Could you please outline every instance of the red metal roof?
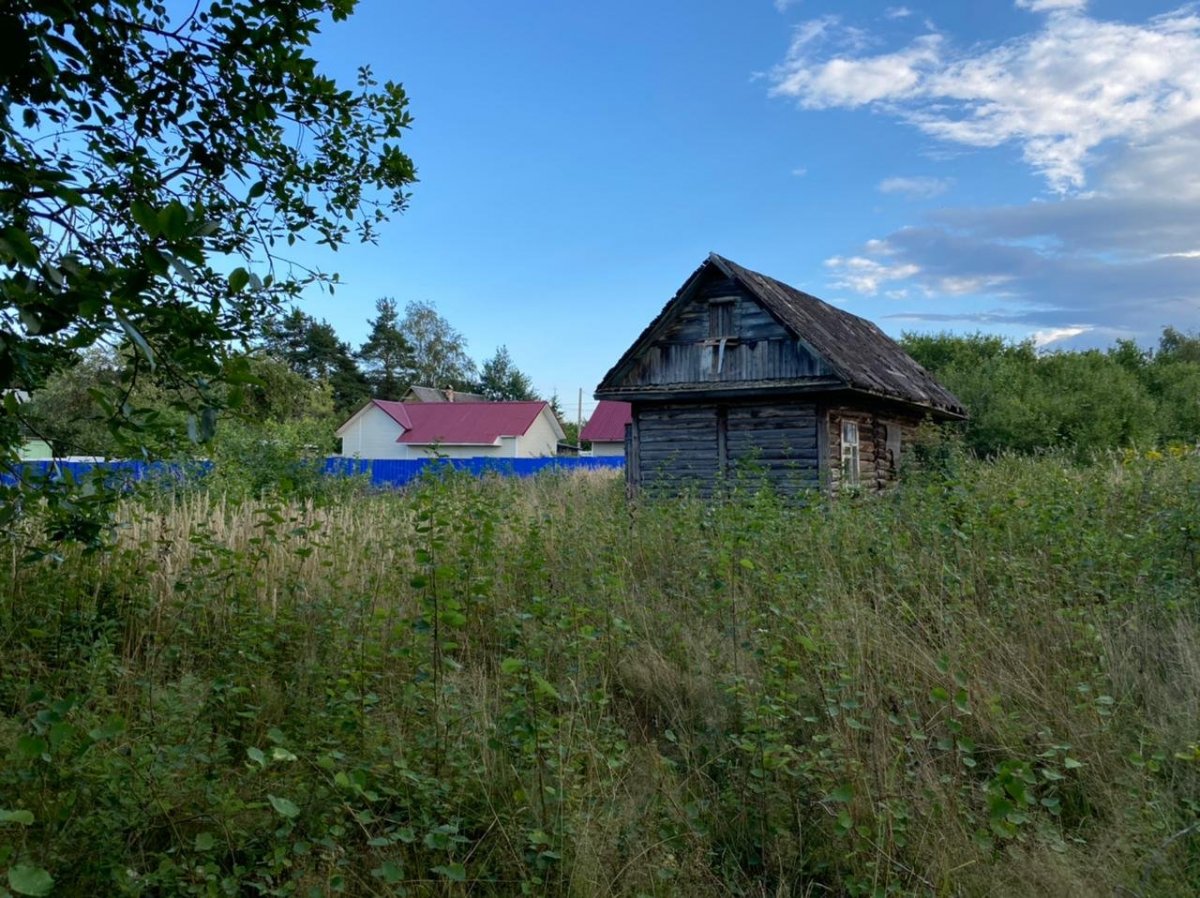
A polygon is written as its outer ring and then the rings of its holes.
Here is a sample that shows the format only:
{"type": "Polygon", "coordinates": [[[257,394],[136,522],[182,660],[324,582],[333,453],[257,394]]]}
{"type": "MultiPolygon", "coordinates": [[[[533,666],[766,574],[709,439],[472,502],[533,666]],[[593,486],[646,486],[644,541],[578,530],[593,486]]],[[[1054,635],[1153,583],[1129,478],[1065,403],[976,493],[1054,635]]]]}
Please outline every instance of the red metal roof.
{"type": "Polygon", "coordinates": [[[405,432],[396,440],[400,443],[426,445],[438,443],[450,445],[493,445],[500,437],[525,435],[547,403],[543,401],[521,402],[486,402],[404,403],[376,400],[375,404],[405,428],[405,432]]]}
{"type": "Polygon", "coordinates": [[[373,400],[373,404],[381,409],[406,430],[411,429],[413,425],[410,417],[408,413],[408,406],[404,403],[396,401],[373,400]]]}
{"type": "Polygon", "coordinates": [[[601,400],[580,434],[580,440],[595,442],[624,442],[625,426],[631,422],[631,404],[627,402],[608,400],[601,400]]]}

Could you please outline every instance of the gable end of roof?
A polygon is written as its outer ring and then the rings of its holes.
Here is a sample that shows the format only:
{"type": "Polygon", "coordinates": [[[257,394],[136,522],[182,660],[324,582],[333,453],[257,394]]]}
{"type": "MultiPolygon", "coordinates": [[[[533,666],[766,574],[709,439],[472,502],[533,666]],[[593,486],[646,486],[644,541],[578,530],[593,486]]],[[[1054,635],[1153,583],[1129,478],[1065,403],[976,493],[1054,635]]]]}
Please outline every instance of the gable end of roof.
{"type": "Polygon", "coordinates": [[[713,252],[693,273],[602,380],[596,395],[615,389],[618,381],[689,300],[706,272],[714,268],[762,305],[804,348],[827,363],[847,389],[927,409],[945,417],[962,418],[967,416],[962,403],[872,322],[838,308],[778,280],[746,268],[713,252]]]}

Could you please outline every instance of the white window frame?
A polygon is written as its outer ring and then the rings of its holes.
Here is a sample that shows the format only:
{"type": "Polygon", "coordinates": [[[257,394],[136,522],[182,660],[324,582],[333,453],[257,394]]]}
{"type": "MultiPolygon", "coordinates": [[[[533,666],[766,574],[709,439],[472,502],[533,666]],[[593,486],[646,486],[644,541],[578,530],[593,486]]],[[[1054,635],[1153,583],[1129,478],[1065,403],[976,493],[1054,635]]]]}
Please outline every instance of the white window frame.
{"type": "Polygon", "coordinates": [[[844,483],[849,486],[857,486],[860,482],[861,459],[860,450],[860,439],[858,422],[844,419],[841,423],[841,464],[844,483]]]}

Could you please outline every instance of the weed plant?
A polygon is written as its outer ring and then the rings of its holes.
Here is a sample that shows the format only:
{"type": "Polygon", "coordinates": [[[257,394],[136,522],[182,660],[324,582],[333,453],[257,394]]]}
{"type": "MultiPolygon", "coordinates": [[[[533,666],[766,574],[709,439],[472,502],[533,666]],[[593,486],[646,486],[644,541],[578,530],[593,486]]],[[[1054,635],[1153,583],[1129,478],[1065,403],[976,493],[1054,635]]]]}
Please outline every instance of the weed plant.
{"type": "Polygon", "coordinates": [[[1103,459],[1087,466],[1052,456],[944,464],[883,495],[786,505],[742,482],[720,504],[689,499],[628,504],[619,479],[581,474],[518,480],[441,477],[400,493],[362,494],[323,504],[231,503],[205,492],[126,506],[111,550],[28,559],[37,529],[9,534],[0,590],[0,895],[172,895],[952,896],[1194,896],[1200,889],[1200,627],[1197,602],[1200,460],[1193,457],[1103,459]]]}

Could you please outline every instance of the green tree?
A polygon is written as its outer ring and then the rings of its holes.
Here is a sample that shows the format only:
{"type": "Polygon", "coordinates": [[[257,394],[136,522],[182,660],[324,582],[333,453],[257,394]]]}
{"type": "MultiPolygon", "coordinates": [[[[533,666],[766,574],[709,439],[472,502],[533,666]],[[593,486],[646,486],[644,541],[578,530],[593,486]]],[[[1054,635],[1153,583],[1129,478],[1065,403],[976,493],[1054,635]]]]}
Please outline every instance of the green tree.
{"type": "Polygon", "coordinates": [[[249,382],[240,388],[242,395],[236,409],[239,417],[249,421],[274,424],[307,419],[324,419],[334,430],[336,413],[333,391],[328,381],[322,380],[315,382],[294,371],[278,359],[264,355],[251,355],[244,358],[250,377],[249,382]]]}
{"type": "Polygon", "coordinates": [[[480,379],[475,391],[494,401],[526,401],[539,399],[528,376],[517,368],[506,346],[500,345],[493,356],[481,366],[480,379]]]}
{"type": "Polygon", "coordinates": [[[470,391],[476,380],[475,363],[467,353],[465,337],[440,315],[432,303],[415,301],[407,303],[400,329],[412,348],[411,362],[407,373],[410,384],[470,391]]]}
{"type": "Polygon", "coordinates": [[[338,412],[346,413],[362,405],[370,395],[370,386],[366,377],[359,368],[349,344],[341,340],[328,322],[319,321],[298,309],[293,309],[286,314],[268,320],[262,331],[262,347],[266,354],[284,363],[290,370],[314,383],[326,382],[332,390],[334,407],[338,412]]]}
{"type": "Polygon", "coordinates": [[[389,298],[382,298],[376,301],[377,317],[368,321],[371,330],[367,340],[360,349],[359,358],[364,362],[366,376],[375,398],[397,401],[410,384],[405,382],[404,371],[411,370],[413,350],[400,327],[400,318],[396,301],[389,298]]]}
{"type": "MultiPolygon", "coordinates": [[[[365,67],[349,90],[320,72],[309,47],[322,22],[344,20],[355,0],[253,0],[180,7],[135,0],[101,0],[73,5],[56,0],[9,0],[0,10],[5,49],[0,66],[0,390],[36,380],[48,354],[126,339],[137,350],[121,359],[134,372],[101,391],[100,411],[116,428],[143,434],[120,401],[121,385],[151,370],[190,406],[213,407],[220,402],[219,379],[239,366],[222,366],[223,357],[251,334],[255,324],[311,282],[329,280],[279,255],[299,240],[336,247],[353,238],[373,240],[377,223],[403,208],[415,168],[396,145],[409,125],[406,94],[397,83],[378,84],[365,67]]],[[[12,458],[11,428],[0,428],[3,455],[12,458]]],[[[206,431],[216,416],[202,414],[192,431],[206,431]]]]}
{"type": "MultiPolygon", "coordinates": [[[[1151,442],[1162,438],[1161,418],[1147,381],[1145,355],[1133,344],[1124,341],[1105,353],[1094,351],[1039,354],[1031,341],[1012,342],[998,336],[977,334],[963,336],[948,334],[924,335],[904,334],[902,346],[962,400],[972,417],[962,428],[967,447],[987,456],[1007,451],[1028,452],[1051,447],[1072,449],[1084,457],[1093,451],[1151,442]]],[[[1179,421],[1176,429],[1185,429],[1187,424],[1179,421]]]]}
{"type": "Polygon", "coordinates": [[[49,442],[57,456],[82,455],[118,458],[130,455],[130,445],[134,440],[149,453],[160,456],[175,455],[188,443],[188,421],[169,390],[151,374],[143,371],[136,379],[129,377],[134,370],[128,363],[128,357],[137,351],[129,345],[115,351],[98,345],[82,353],[50,375],[20,408],[20,415],[32,433],[49,442]],[[94,400],[95,390],[106,390],[120,396],[123,425],[115,428],[115,422],[94,400]]]}
{"type": "Polygon", "coordinates": [[[1200,364],[1200,335],[1180,331],[1174,327],[1166,326],[1162,333],[1156,357],[1168,359],[1172,361],[1181,361],[1200,364]]]}

